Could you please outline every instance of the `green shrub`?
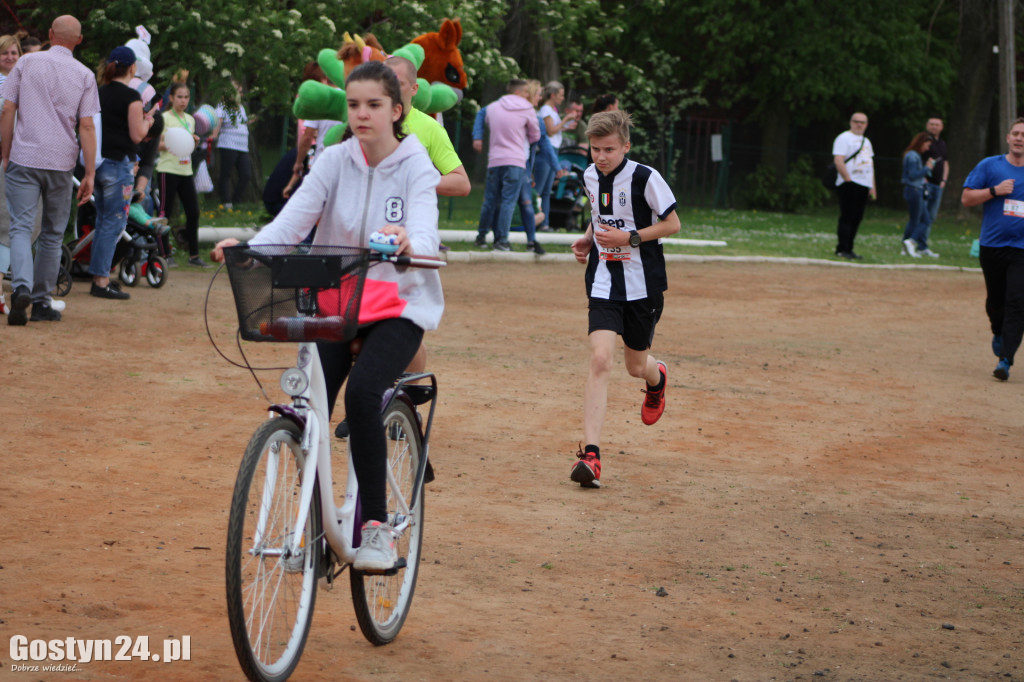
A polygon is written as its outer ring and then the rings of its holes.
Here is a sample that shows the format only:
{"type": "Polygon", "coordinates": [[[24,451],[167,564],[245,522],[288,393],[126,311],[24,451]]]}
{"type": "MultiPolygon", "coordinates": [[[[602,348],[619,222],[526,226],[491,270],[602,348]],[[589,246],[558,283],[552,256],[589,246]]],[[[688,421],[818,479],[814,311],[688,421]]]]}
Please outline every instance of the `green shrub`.
{"type": "Polygon", "coordinates": [[[810,158],[803,154],[790,167],[784,181],[785,203],[785,210],[793,212],[799,212],[820,206],[829,197],[829,192],[823,185],[818,173],[816,173],[810,158]]]}
{"type": "Polygon", "coordinates": [[[790,165],[782,184],[782,192],[779,191],[774,171],[766,165],[759,165],[754,173],[747,177],[746,184],[745,198],[750,207],[776,211],[799,212],[818,207],[828,198],[828,190],[825,189],[808,156],[803,155],[790,165]]]}
{"type": "Polygon", "coordinates": [[[744,194],[747,203],[751,208],[774,210],[772,211],[784,210],[784,197],[778,192],[775,171],[767,166],[760,163],[754,173],[746,178],[746,190],[744,194]]]}

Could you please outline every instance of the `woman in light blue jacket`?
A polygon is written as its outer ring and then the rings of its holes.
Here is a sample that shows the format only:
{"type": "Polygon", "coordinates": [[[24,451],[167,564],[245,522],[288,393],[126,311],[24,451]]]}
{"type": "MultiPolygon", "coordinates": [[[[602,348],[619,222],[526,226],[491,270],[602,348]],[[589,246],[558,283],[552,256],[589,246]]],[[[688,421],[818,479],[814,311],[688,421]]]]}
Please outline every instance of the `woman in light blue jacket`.
{"type": "Polygon", "coordinates": [[[904,186],[904,197],[908,205],[909,217],[903,235],[903,254],[916,258],[925,255],[938,258],[938,254],[930,250],[927,245],[928,227],[928,214],[923,194],[925,181],[935,163],[933,158],[924,163],[921,156],[932,146],[928,132],[919,132],[912,140],[903,155],[902,174],[901,182],[904,186]]]}

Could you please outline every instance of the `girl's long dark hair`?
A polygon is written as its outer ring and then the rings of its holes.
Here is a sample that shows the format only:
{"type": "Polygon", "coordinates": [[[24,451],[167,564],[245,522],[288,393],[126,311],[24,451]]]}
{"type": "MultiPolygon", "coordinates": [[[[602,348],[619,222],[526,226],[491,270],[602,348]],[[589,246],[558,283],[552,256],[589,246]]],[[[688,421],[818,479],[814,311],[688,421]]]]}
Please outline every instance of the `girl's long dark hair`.
{"type": "MultiPolygon", "coordinates": [[[[374,81],[380,83],[385,93],[392,101],[392,105],[396,104],[402,107],[402,112],[398,120],[393,123],[393,133],[396,139],[400,141],[407,135],[401,130],[407,114],[403,103],[400,84],[396,75],[389,66],[387,66],[382,62],[372,61],[361,64],[354,69],[346,79],[346,88],[352,81],[374,81]]],[[[354,134],[349,123],[341,140],[346,140],[354,134]]]]}

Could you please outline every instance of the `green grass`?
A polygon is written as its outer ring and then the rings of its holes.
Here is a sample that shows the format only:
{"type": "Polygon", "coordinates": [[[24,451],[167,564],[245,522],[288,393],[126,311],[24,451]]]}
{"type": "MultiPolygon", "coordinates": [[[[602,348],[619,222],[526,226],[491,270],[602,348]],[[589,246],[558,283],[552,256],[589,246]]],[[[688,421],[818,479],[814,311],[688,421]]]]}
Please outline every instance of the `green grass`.
{"type": "MultiPolygon", "coordinates": [[[[726,241],[726,247],[666,246],[666,253],[702,255],[753,256],[839,259],[834,256],[838,207],[833,204],[807,213],[794,214],[724,209],[678,208],[682,228],[677,237],[726,241]]],[[[900,255],[902,232],[907,218],[906,211],[870,204],[867,209],[857,237],[855,249],[865,264],[934,264],[959,267],[978,268],[977,259],[969,256],[972,241],[979,236],[980,217],[962,222],[950,215],[941,215],[932,228],[930,248],[941,254],[940,258],[911,259],[900,255]]],[[[206,195],[201,198],[201,226],[261,226],[271,219],[260,204],[244,204],[230,212],[222,210],[215,196],[206,195]]],[[[483,185],[477,182],[469,197],[439,197],[440,225],[442,229],[475,230],[478,224],[483,185]]],[[[472,244],[447,243],[454,250],[473,250],[472,244]]],[[[547,246],[549,252],[569,252],[568,247],[547,246]]]]}

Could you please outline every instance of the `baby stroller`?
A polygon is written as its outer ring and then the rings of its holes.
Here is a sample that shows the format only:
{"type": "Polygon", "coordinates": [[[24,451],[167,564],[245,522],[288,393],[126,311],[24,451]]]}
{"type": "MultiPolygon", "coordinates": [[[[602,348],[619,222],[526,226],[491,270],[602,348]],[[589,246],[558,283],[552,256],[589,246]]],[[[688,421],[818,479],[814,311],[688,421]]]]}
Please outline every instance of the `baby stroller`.
{"type": "MultiPolygon", "coordinates": [[[[130,216],[118,247],[125,243],[125,235],[129,238],[127,247],[119,265],[119,279],[126,285],[132,287],[136,286],[140,278],[144,278],[151,287],[159,289],[166,281],[168,267],[165,258],[160,255],[160,246],[157,239],[158,230],[137,221],[130,216]]],[[[115,249],[115,259],[117,254],[115,249]]]]}
{"type": "MultiPolygon", "coordinates": [[[[152,288],[159,288],[167,281],[167,262],[160,254],[155,230],[130,218],[115,247],[112,265],[118,267],[118,276],[121,282],[130,287],[135,287],[143,276],[152,288]]],[[[75,227],[75,238],[63,246],[62,267],[74,277],[92,279],[88,271],[96,214],[92,199],[79,207],[75,227]]]]}
{"type": "Polygon", "coordinates": [[[559,158],[561,168],[570,171],[566,174],[555,178],[550,199],[550,215],[547,220],[552,228],[562,228],[573,231],[583,231],[585,227],[584,213],[588,203],[583,177],[587,164],[587,150],[578,146],[560,149],[559,158]]]}

